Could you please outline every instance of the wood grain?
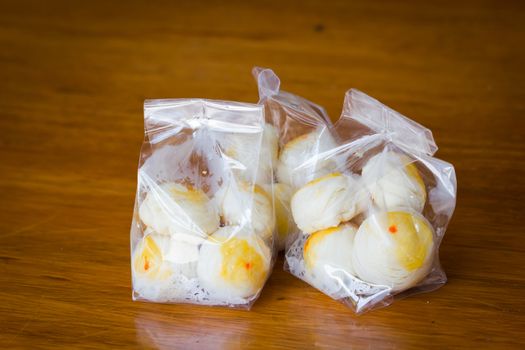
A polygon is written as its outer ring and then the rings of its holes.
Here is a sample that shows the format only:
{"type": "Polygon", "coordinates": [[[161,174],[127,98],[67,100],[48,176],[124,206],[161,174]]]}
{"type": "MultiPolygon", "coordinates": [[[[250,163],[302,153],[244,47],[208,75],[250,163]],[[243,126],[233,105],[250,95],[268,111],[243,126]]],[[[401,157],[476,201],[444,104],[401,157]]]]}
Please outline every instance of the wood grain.
{"type": "Polygon", "coordinates": [[[392,2],[344,1],[322,2],[200,2],[17,1],[0,3],[0,345],[4,348],[239,348],[524,348],[525,310],[525,251],[523,203],[525,196],[525,73],[525,5],[517,1],[440,2],[435,4],[413,1],[392,2]],[[129,258],[129,233],[136,182],[136,167],[143,134],[142,103],[145,98],[194,97],[257,101],[256,88],[249,71],[253,65],[272,67],[281,77],[284,88],[326,106],[333,119],[338,118],[345,90],[357,87],[432,129],[440,149],[438,156],[456,165],[459,187],[457,209],[441,248],[441,259],[450,281],[438,291],[401,300],[389,307],[359,316],[281,270],[281,258],[260,299],[250,312],[206,307],[131,302],[129,258]]]}

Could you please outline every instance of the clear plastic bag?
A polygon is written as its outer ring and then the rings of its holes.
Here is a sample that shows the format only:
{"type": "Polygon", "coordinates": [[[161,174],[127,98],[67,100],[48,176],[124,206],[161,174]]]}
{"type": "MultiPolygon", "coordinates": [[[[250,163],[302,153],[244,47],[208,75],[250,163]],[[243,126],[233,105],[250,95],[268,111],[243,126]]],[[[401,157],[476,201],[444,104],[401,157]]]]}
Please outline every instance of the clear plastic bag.
{"type": "MultiPolygon", "coordinates": [[[[275,181],[274,188],[277,229],[276,242],[277,250],[283,250],[290,233],[296,230],[290,211],[290,200],[293,193],[297,188],[310,180],[308,177],[292,179],[291,175],[294,168],[317,153],[333,148],[335,144],[335,140],[331,130],[333,126],[325,110],[320,106],[299,96],[280,90],[280,80],[272,70],[267,68],[254,67],[252,72],[258,86],[259,96],[259,104],[265,105],[266,123],[273,126],[274,130],[278,133],[279,147],[278,156],[275,160],[275,181]]],[[[315,165],[319,172],[328,172],[335,167],[331,159],[315,165]]]]}
{"type": "Polygon", "coordinates": [[[318,154],[294,169],[292,178],[315,178],[295,192],[291,201],[292,215],[298,229],[291,244],[287,247],[285,269],[337,300],[351,307],[358,313],[390,304],[396,298],[419,292],[435,290],[446,282],[446,276],[439,264],[438,249],[455,207],[456,197],[456,180],[453,166],[434,157],[437,147],[429,130],[396,112],[358,90],[350,90],[346,94],[342,116],[335,126],[339,146],[318,154]],[[329,174],[319,173],[316,165],[330,158],[338,166],[329,174]]]}
{"type": "Polygon", "coordinates": [[[146,100],[144,107],[145,119],[145,138],[141,151],[138,173],[138,185],[131,234],[131,260],[134,300],[175,303],[188,303],[249,308],[258,296],[271,271],[274,259],[273,247],[274,221],[272,170],[272,157],[268,156],[277,146],[277,138],[265,138],[264,107],[260,105],[197,99],[146,100]]]}

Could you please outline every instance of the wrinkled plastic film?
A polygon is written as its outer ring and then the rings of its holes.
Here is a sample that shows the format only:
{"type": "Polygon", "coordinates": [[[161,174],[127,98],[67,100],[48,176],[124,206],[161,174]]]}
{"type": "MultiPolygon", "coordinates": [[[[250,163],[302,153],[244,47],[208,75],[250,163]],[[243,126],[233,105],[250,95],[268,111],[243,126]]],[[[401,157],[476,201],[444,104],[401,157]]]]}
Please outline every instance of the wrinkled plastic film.
{"type": "Polygon", "coordinates": [[[275,219],[273,204],[272,157],[268,156],[268,147],[275,147],[265,138],[264,107],[259,105],[195,99],[145,101],[145,140],[142,147],[138,173],[138,185],[131,234],[133,299],[153,302],[188,303],[249,308],[258,296],[271,270],[273,263],[273,235],[275,219]]]}
{"type": "Polygon", "coordinates": [[[346,92],[342,115],[338,122],[336,127],[341,137],[347,140],[351,140],[366,134],[382,134],[385,139],[389,139],[399,147],[404,148],[410,153],[417,154],[426,154],[431,156],[436,152],[438,148],[433,138],[432,132],[423,126],[397,112],[373,98],[356,89],[352,89],[346,92]]]}
{"type": "Polygon", "coordinates": [[[291,213],[297,228],[295,239],[287,246],[285,269],[337,300],[341,301],[359,313],[389,304],[398,298],[419,292],[433,290],[446,283],[446,276],[439,263],[439,246],[455,207],[456,195],[456,180],[453,166],[432,156],[437,148],[429,130],[401,115],[360,92],[352,90],[347,93],[342,117],[334,126],[340,141],[335,147],[318,153],[295,168],[292,174],[293,178],[315,178],[296,190],[291,200],[291,213]],[[329,160],[335,165],[330,172],[319,172],[317,165],[329,160]]]}

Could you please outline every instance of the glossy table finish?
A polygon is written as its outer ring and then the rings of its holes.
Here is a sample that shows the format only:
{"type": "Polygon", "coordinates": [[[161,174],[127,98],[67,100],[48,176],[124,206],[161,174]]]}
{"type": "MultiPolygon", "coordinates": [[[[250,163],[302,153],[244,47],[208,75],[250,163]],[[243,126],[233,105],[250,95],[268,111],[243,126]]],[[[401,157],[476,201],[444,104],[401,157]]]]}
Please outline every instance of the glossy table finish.
{"type": "Polygon", "coordinates": [[[525,48],[525,7],[523,2],[456,1],[427,4],[417,1],[389,2],[229,2],[138,2],[3,1],[0,8],[0,345],[6,348],[241,348],[472,348],[479,347],[524,348],[525,310],[525,238],[523,201],[525,197],[525,48]],[[282,87],[325,106],[334,120],[339,116],[345,90],[357,87],[432,129],[439,147],[438,156],[456,165],[459,185],[457,209],[441,247],[441,259],[450,281],[440,290],[399,301],[389,307],[359,316],[282,270],[282,257],[261,296],[250,312],[188,305],[161,305],[131,302],[129,255],[129,230],[135,192],[138,155],[143,134],[142,105],[144,98],[201,97],[255,102],[258,94],[250,73],[253,65],[272,67],[282,79],[282,87]]]}

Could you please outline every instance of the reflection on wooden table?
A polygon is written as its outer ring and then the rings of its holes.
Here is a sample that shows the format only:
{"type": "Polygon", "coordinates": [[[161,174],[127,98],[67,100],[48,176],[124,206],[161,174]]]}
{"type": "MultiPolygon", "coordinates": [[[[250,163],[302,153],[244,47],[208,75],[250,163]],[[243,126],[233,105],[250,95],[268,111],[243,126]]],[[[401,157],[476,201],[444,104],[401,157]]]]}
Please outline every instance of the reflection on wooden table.
{"type": "Polygon", "coordinates": [[[0,216],[0,346],[7,348],[71,349],[134,348],[427,348],[525,347],[524,275],[523,202],[525,191],[524,47],[525,6],[522,2],[448,1],[434,4],[411,1],[257,2],[88,2],[7,0],[0,11],[0,216]],[[449,283],[437,291],[400,300],[388,307],[360,316],[282,270],[282,257],[278,260],[273,274],[251,311],[183,305],[167,305],[131,302],[129,232],[136,185],[137,160],[143,135],[143,102],[144,98],[197,97],[257,102],[257,90],[249,70],[255,65],[273,68],[284,82],[282,87],[326,107],[333,120],[339,116],[345,91],[351,87],[362,90],[431,129],[440,148],[436,156],[455,164],[459,186],[457,208],[439,253],[449,283]]]}

